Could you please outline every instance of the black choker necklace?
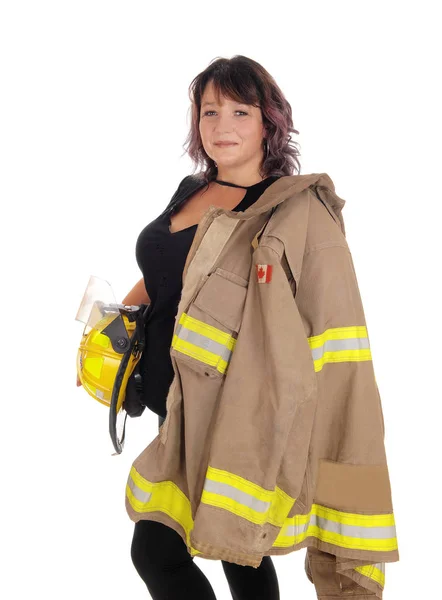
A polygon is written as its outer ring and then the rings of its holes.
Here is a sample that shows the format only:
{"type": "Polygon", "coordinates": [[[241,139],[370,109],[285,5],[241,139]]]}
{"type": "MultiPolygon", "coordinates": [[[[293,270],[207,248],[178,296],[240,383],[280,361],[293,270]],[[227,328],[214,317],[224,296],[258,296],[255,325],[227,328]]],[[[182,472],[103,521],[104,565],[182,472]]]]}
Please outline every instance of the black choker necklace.
{"type": "Polygon", "coordinates": [[[214,181],[222,185],[246,189],[248,189],[257,185],[262,182],[258,182],[257,184],[253,184],[252,186],[243,186],[220,180],[216,179],[214,181]]]}

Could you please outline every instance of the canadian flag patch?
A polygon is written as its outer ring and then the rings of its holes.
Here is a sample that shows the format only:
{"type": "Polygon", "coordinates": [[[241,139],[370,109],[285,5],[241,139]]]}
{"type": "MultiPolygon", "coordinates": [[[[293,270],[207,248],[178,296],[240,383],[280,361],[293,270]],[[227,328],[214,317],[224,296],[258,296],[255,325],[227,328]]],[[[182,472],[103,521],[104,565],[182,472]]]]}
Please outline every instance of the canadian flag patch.
{"type": "Polygon", "coordinates": [[[257,278],[258,283],[268,283],[271,281],[272,275],[272,265],[268,264],[255,264],[256,268],[257,278]]]}

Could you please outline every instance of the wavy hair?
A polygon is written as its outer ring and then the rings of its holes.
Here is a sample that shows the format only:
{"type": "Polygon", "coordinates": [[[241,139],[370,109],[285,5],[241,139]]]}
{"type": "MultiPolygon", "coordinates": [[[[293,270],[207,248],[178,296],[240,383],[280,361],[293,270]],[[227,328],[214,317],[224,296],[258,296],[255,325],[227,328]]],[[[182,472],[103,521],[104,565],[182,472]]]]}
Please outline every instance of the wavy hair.
{"type": "Polygon", "coordinates": [[[283,176],[290,175],[295,171],[299,174],[301,169],[298,157],[300,153],[296,147],[299,143],[291,141],[290,132],[300,134],[293,126],[292,108],[273,78],[260,64],[251,59],[241,55],[236,55],[231,59],[219,58],[211,62],[208,67],[193,79],[189,87],[189,96],[191,103],[191,127],[183,146],[188,145],[183,154],[188,153],[194,164],[194,173],[202,165],[201,175],[207,183],[217,176],[217,168],[215,163],[205,152],[200,135],[199,128],[202,95],[208,82],[212,81],[218,102],[221,94],[236,101],[261,108],[263,124],[267,132],[267,137],[264,143],[264,158],[260,166],[260,173],[263,178],[273,175],[283,176]]]}

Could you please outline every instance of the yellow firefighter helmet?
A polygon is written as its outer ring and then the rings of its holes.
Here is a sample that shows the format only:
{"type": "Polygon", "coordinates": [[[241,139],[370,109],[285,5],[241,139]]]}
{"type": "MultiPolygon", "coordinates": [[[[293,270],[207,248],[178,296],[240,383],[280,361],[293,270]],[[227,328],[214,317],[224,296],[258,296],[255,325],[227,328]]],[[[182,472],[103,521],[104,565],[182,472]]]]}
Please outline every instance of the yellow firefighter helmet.
{"type": "Polygon", "coordinates": [[[116,453],[120,454],[123,448],[125,424],[127,415],[123,407],[129,378],[140,359],[145,344],[144,333],[145,319],[150,305],[128,306],[116,303],[109,283],[95,276],[91,276],[80,306],[77,313],[76,320],[83,322],[85,326],[77,354],[77,373],[82,385],[89,395],[102,404],[109,407],[109,431],[116,453]],[[117,418],[124,417],[123,432],[120,438],[117,432],[117,418]]]}

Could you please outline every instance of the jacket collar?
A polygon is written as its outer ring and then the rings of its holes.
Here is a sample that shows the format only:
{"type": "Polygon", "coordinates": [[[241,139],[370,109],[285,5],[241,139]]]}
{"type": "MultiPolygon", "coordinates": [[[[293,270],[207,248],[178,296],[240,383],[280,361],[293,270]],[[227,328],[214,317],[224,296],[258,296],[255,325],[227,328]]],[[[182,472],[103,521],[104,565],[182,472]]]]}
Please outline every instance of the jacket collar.
{"type": "MultiPolygon", "coordinates": [[[[315,195],[326,207],[345,235],[345,227],[341,213],[346,201],[336,195],[334,183],[327,173],[311,173],[313,174],[283,176],[273,182],[251,206],[244,211],[233,211],[221,208],[216,209],[217,214],[225,214],[235,219],[249,219],[271,210],[289,198],[311,187],[315,195]]],[[[206,185],[200,174],[187,176],[183,179],[174,195],[163,213],[169,213],[183,204],[190,195],[206,185]]]]}
{"type": "MultiPolygon", "coordinates": [[[[315,197],[323,203],[332,217],[341,229],[345,237],[345,228],[343,218],[341,214],[345,201],[337,196],[334,191],[334,185],[330,177],[326,173],[314,174],[303,175],[282,176],[270,185],[254,203],[244,211],[233,211],[212,205],[206,210],[199,223],[185,262],[183,273],[183,284],[187,276],[188,269],[204,236],[213,220],[218,217],[224,215],[235,221],[255,218],[264,213],[272,213],[278,205],[309,188],[311,189],[315,197]]],[[[177,193],[177,199],[174,205],[181,204],[192,193],[188,190],[195,190],[206,184],[199,179],[198,184],[191,180],[186,184],[181,192],[177,193]]],[[[173,204],[171,200],[169,207],[173,204]]]]}

